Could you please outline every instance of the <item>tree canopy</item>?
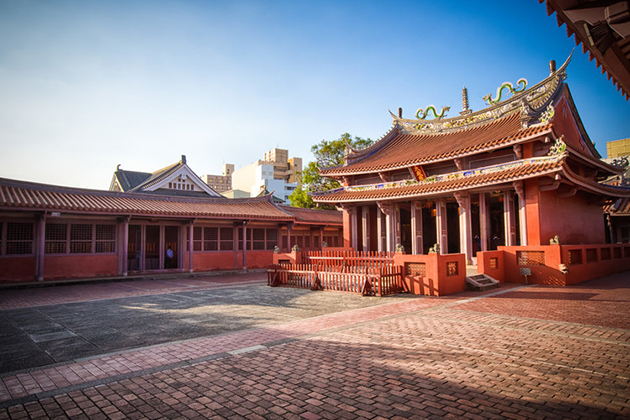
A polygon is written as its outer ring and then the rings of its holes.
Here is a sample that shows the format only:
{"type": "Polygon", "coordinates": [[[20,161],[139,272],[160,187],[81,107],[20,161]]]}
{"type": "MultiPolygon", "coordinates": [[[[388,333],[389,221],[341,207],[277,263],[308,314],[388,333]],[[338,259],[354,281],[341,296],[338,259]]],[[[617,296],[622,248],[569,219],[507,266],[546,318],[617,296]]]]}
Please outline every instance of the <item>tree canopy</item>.
{"type": "MultiPolygon", "coordinates": [[[[325,191],[340,187],[339,181],[329,178],[319,176],[319,169],[327,167],[340,166],[345,163],[345,153],[346,145],[359,149],[366,147],[372,144],[374,140],[351,136],[349,133],[344,133],[338,139],[330,141],[324,140],[310,148],[316,160],[309,163],[300,174],[302,184],[301,188],[297,188],[289,197],[292,207],[313,208],[319,206],[312,199],[308,193],[310,191],[325,191]]],[[[320,208],[332,208],[332,206],[323,206],[320,208]]]]}

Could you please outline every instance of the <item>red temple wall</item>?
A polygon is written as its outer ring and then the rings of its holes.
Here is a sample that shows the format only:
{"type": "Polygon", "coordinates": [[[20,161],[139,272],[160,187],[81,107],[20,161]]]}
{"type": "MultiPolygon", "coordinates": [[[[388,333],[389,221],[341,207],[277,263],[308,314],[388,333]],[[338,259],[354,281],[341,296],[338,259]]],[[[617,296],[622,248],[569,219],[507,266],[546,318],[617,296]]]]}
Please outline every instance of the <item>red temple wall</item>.
{"type": "Polygon", "coordinates": [[[57,256],[46,256],[44,263],[44,280],[67,278],[100,277],[114,276],[117,275],[118,265],[118,258],[116,254],[98,255],[85,255],[57,256]]]}
{"type": "MultiPolygon", "coordinates": [[[[193,265],[194,271],[234,270],[243,268],[243,258],[242,251],[235,252],[233,251],[220,252],[194,253],[193,258],[193,265]]],[[[273,251],[247,251],[246,260],[247,269],[264,268],[273,263],[273,251]]],[[[184,260],[184,266],[185,270],[189,270],[189,258],[188,253],[185,253],[184,260]]]]}
{"type": "Polygon", "coordinates": [[[4,257],[0,258],[0,282],[12,282],[21,281],[26,282],[35,280],[35,259],[32,255],[28,257],[12,256],[10,257],[4,257]]]}
{"type": "Polygon", "coordinates": [[[596,202],[589,202],[588,198],[579,193],[571,197],[557,197],[557,191],[542,191],[540,195],[540,236],[542,245],[548,244],[550,239],[558,235],[561,244],[600,244],[606,242],[604,220],[602,207],[596,202]]]}
{"type": "Polygon", "coordinates": [[[533,179],[525,181],[526,210],[527,230],[527,243],[530,245],[541,245],[540,224],[540,196],[538,181],[537,179],[533,179]]]}

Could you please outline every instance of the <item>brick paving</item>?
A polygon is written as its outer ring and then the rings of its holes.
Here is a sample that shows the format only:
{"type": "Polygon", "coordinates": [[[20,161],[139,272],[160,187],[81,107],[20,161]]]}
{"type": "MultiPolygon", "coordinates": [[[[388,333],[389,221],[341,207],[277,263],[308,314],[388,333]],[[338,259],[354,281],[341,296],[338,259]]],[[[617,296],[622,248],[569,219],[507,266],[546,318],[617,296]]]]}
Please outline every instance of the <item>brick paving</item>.
{"type": "Polygon", "coordinates": [[[630,272],[562,289],[539,286],[502,288],[483,295],[468,293],[445,298],[411,298],[375,306],[228,333],[130,350],[42,368],[1,375],[0,418],[151,418],[302,418],[306,419],[397,418],[630,418],[630,331],[627,324],[630,307],[630,272]]]}

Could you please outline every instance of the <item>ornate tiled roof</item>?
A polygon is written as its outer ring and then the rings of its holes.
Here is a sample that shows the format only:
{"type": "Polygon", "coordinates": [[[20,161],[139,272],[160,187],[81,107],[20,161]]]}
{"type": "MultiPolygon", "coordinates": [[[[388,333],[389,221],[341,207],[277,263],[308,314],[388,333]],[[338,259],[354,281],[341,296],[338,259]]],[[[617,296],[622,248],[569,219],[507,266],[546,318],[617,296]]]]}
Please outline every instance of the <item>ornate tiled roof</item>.
{"type": "Polygon", "coordinates": [[[446,193],[494,186],[534,177],[553,174],[562,171],[566,155],[525,159],[499,165],[447,174],[428,178],[423,181],[402,181],[363,186],[344,187],[328,192],[312,195],[315,202],[332,202],[336,203],[351,202],[391,200],[404,198],[437,196],[446,193]]]}
{"type": "Polygon", "coordinates": [[[176,197],[139,193],[128,193],[72,188],[4,179],[0,178],[0,209],[56,211],[78,213],[182,217],[208,218],[294,220],[294,216],[282,210],[272,203],[270,196],[242,199],[176,197]]]}
{"type": "Polygon", "coordinates": [[[496,99],[490,94],[483,98],[489,103],[488,107],[476,112],[468,112],[454,118],[442,118],[446,108],[438,115],[433,106],[428,107],[426,111],[418,110],[417,119],[411,120],[393,115],[394,123],[392,128],[384,137],[364,150],[351,150],[344,166],[324,168],[319,171],[322,176],[336,177],[372,173],[412,167],[416,165],[432,163],[494,150],[525,141],[531,138],[551,133],[554,100],[561,95],[566,77],[566,69],[571,57],[558,69],[553,69],[547,78],[530,88],[526,89],[527,81],[521,78],[517,84],[523,87],[518,89],[508,82],[503,83],[497,90],[496,99]],[[508,89],[514,95],[506,100],[501,100],[504,89],[508,89]],[[432,120],[426,119],[429,109],[437,116],[432,120]]]}
{"type": "Polygon", "coordinates": [[[350,175],[398,169],[450,159],[457,157],[470,155],[517,143],[527,138],[551,133],[551,124],[542,124],[522,129],[519,113],[513,113],[507,116],[483,125],[478,125],[471,128],[445,133],[406,134],[395,127],[384,139],[386,143],[372,154],[369,154],[355,163],[339,167],[324,169],[319,172],[324,176],[331,176],[350,175]]]}

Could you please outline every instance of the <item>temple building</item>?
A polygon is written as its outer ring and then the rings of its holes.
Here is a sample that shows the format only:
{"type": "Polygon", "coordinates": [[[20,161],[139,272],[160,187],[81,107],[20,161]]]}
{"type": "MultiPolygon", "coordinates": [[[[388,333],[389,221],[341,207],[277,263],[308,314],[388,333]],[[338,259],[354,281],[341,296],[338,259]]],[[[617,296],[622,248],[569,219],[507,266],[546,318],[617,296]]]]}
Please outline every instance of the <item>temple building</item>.
{"type": "Polygon", "coordinates": [[[362,251],[403,251],[408,254],[426,254],[430,251],[465,254],[466,264],[476,264],[477,252],[517,246],[540,246],[552,243],[571,244],[603,244],[607,242],[605,220],[602,207],[605,203],[630,197],[630,189],[617,185],[606,185],[602,181],[622,173],[624,169],[604,162],[586,133],[565,79],[569,58],[559,69],[551,61],[549,77],[530,87],[525,79],[500,85],[495,95],[484,96],[488,106],[478,111],[469,110],[467,92],[464,87],[461,113],[453,117],[445,117],[448,107],[439,110],[432,106],[418,110],[415,119],[403,119],[401,110],[393,118],[393,128],[378,141],[363,150],[348,150],[344,166],[323,168],[320,175],[339,180],[343,187],[334,190],[312,193],[315,202],[339,205],[344,210],[344,237],[346,245],[362,251]]]}
{"type": "Polygon", "coordinates": [[[118,167],[112,179],[110,191],[81,189],[0,178],[0,282],[22,282],[77,278],[114,277],[179,272],[191,273],[218,270],[265,268],[272,263],[275,250],[288,252],[295,244],[305,250],[320,250],[326,242],[332,245],[342,242],[342,212],[300,209],[277,205],[269,194],[251,198],[229,199],[222,197],[201,180],[186,164],[186,159],[183,155],[179,162],[152,173],[128,171],[118,167]]]}

